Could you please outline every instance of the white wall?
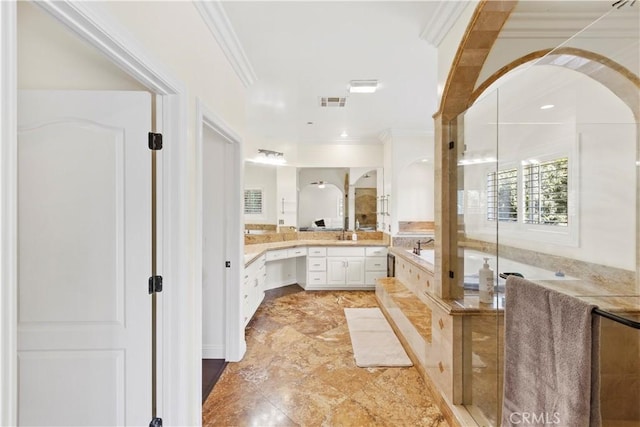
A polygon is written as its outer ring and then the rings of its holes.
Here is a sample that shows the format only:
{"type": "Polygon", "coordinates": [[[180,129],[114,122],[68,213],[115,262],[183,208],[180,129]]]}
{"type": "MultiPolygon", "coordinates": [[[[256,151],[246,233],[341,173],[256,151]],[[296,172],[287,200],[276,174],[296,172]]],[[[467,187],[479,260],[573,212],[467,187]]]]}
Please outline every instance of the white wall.
{"type": "Polygon", "coordinates": [[[244,189],[261,189],[263,192],[263,213],[260,215],[244,215],[244,220],[245,224],[277,224],[277,210],[279,207],[277,201],[277,166],[271,165],[262,165],[249,162],[245,162],[244,185],[244,189]]]}
{"type": "Polygon", "coordinates": [[[291,161],[299,167],[367,167],[373,169],[383,165],[383,144],[375,144],[364,145],[354,144],[344,144],[342,145],[334,144],[302,145],[298,147],[297,154],[297,159],[291,161]]]}
{"type": "Polygon", "coordinates": [[[69,31],[33,3],[22,1],[17,3],[18,21],[18,50],[17,54],[18,82],[18,89],[103,90],[147,90],[142,85],[114,65],[101,54],[69,31]]]}
{"type": "Polygon", "coordinates": [[[398,222],[403,221],[434,221],[434,174],[433,161],[424,162],[420,160],[412,163],[399,172],[398,179],[398,187],[397,216],[398,222]]]}
{"type": "MultiPolygon", "coordinates": [[[[498,223],[499,243],[581,260],[635,271],[636,211],[636,126],[629,108],[605,87],[579,72],[551,66],[537,66],[511,79],[497,90],[500,103],[500,127],[495,127],[495,95],[488,96],[477,109],[473,106],[465,116],[465,142],[467,149],[466,158],[478,153],[483,156],[492,155],[499,159],[499,169],[517,167],[520,161],[529,158],[543,159],[545,155],[568,154],[570,163],[569,227],[536,227],[510,223],[498,223]],[[548,93],[547,87],[553,87],[552,96],[557,107],[550,110],[539,110],[539,93],[548,93]],[[548,114],[544,121],[540,114],[548,114]]],[[[467,236],[496,242],[496,223],[486,220],[486,173],[497,168],[493,162],[465,167],[464,177],[465,195],[465,227],[467,236]]]]}

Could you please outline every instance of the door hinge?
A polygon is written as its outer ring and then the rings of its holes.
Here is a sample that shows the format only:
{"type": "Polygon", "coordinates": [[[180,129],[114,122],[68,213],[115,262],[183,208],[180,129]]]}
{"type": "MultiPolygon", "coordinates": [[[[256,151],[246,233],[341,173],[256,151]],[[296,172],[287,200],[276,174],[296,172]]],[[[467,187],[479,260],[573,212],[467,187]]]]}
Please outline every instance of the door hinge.
{"type": "Polygon", "coordinates": [[[149,132],[148,135],[148,145],[150,150],[161,150],[163,147],[163,140],[162,135],[161,133],[157,133],[149,132]]]}
{"type": "Polygon", "coordinates": [[[151,421],[149,425],[149,427],[162,427],[162,419],[157,417],[154,417],[151,421]]]}
{"type": "Polygon", "coordinates": [[[454,141],[450,141],[448,145],[448,146],[450,150],[453,149],[454,149],[455,145],[454,141]]]}
{"type": "Polygon", "coordinates": [[[163,280],[162,276],[151,276],[148,283],[149,289],[149,294],[155,293],[162,292],[163,284],[163,280]]]}
{"type": "Polygon", "coordinates": [[[450,270],[449,273],[449,278],[453,279],[454,277],[454,272],[450,270]]]}
{"type": "Polygon", "coordinates": [[[230,268],[231,266],[231,261],[225,261],[225,266],[226,268],[230,268]]]}

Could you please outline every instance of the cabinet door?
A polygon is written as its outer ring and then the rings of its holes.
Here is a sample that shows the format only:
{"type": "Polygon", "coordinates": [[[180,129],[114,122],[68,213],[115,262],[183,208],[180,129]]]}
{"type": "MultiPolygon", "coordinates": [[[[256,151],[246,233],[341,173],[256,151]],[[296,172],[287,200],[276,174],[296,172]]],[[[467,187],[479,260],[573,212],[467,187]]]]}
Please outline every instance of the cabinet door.
{"type": "Polygon", "coordinates": [[[365,263],[364,258],[346,258],[346,278],[345,283],[348,285],[363,285],[365,282],[365,263]]]}
{"type": "Polygon", "coordinates": [[[327,258],[327,284],[335,286],[344,286],[346,282],[346,262],[344,258],[327,258]]]}

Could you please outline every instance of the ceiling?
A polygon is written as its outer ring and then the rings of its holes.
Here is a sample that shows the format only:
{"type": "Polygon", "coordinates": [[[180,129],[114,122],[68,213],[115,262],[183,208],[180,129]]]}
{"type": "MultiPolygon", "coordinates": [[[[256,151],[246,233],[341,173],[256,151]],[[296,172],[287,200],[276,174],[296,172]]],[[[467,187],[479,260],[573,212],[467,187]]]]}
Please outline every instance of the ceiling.
{"type": "MultiPolygon", "coordinates": [[[[289,147],[301,144],[379,144],[385,131],[422,134],[433,130],[432,114],[437,111],[437,45],[467,5],[467,1],[392,1],[221,1],[222,11],[254,78],[247,85],[246,137],[253,142],[269,148],[289,147]],[[378,79],[380,89],[374,94],[348,94],[350,80],[378,79]],[[319,97],[346,97],[345,107],[320,107],[319,97]]],[[[638,38],[638,8],[626,5],[622,11],[612,9],[611,1],[555,1],[519,1],[499,37],[496,47],[508,48],[510,40],[545,39],[554,44],[566,40],[578,33],[577,40],[568,42],[581,48],[583,36],[589,45],[596,39],[638,38]],[[607,14],[613,15],[599,22],[598,18],[607,14]]],[[[614,56],[631,55],[633,64],[637,56],[637,41],[629,52],[620,52],[614,56]]],[[[613,44],[608,52],[620,50],[613,44]]]]}
{"type": "Polygon", "coordinates": [[[437,49],[421,36],[442,10],[441,2],[429,1],[406,2],[402,1],[321,1],[309,2],[287,1],[222,1],[223,8],[256,77],[255,82],[248,87],[247,118],[247,133],[253,139],[261,139],[269,147],[269,142],[295,144],[347,144],[380,143],[379,134],[392,129],[414,132],[426,132],[433,128],[432,114],[436,111],[437,65],[437,49]],[[349,81],[378,79],[380,89],[374,94],[348,94],[349,81]],[[347,97],[345,107],[320,107],[319,97],[347,97]]]}

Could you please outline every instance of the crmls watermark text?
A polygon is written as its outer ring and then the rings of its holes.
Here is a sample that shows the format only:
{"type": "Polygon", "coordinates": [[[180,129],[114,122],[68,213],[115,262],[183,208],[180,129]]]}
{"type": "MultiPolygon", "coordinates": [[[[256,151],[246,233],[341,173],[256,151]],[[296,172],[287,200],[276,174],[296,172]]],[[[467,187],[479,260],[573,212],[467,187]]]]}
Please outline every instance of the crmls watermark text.
{"type": "Polygon", "coordinates": [[[514,412],[509,415],[509,420],[512,424],[517,425],[541,425],[539,424],[548,425],[556,425],[560,423],[560,414],[557,412],[552,413],[544,412],[534,413],[536,412],[528,412],[514,412]]]}

